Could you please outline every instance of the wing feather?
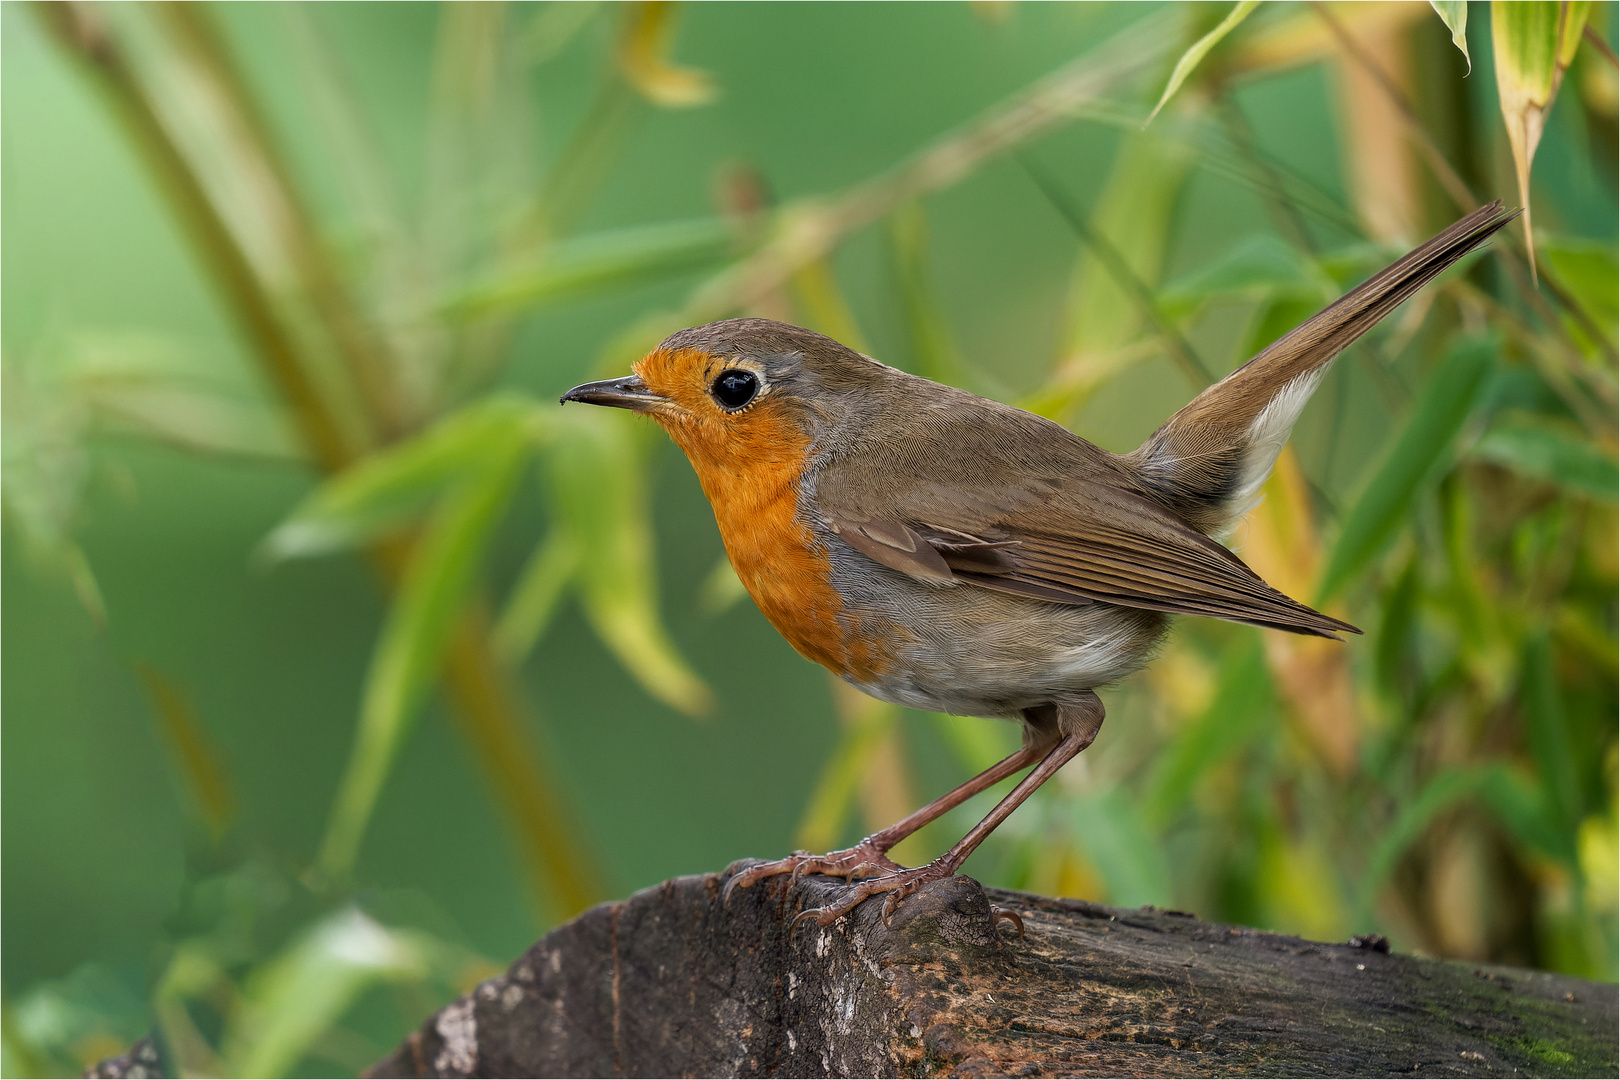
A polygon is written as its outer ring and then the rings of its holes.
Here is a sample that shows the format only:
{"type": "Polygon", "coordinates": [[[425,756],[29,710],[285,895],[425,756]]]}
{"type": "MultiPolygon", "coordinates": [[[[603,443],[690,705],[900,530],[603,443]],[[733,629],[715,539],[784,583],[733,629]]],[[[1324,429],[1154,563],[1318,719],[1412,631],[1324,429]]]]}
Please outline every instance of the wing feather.
{"type": "Polygon", "coordinates": [[[1068,605],[1098,603],[1204,616],[1327,637],[1358,630],[1293,600],[1265,583],[1237,556],[1137,488],[1131,467],[1050,421],[980,398],[928,384],[929,395],[905,393],[909,376],[893,371],[894,389],[867,427],[875,431],[910,430],[913,438],[874,438],[816,463],[814,481],[821,520],[857,550],[890,568],[936,583],[943,577],[984,588],[1068,605]]]}

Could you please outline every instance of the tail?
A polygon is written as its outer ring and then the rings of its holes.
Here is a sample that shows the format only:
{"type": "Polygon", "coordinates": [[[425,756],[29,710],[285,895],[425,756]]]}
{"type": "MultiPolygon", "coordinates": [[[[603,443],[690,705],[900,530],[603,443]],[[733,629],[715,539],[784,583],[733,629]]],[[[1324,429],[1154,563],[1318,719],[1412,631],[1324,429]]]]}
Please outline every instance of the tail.
{"type": "Polygon", "coordinates": [[[1499,200],[1472,213],[1346,294],[1182,407],[1127,460],[1139,473],[1149,494],[1209,535],[1221,532],[1253,505],[1301,411],[1335,357],[1419,289],[1520,214],[1503,208],[1499,200]]]}

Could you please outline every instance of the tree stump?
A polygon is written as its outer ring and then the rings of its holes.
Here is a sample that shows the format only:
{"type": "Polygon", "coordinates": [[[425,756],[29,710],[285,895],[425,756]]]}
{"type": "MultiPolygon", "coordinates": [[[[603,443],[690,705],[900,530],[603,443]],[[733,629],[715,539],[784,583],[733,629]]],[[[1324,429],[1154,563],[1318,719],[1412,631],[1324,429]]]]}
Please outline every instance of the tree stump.
{"type": "Polygon", "coordinates": [[[826,929],[809,922],[789,933],[794,913],[824,901],[837,886],[826,878],[774,879],[720,900],[726,874],[674,879],[618,903],[601,905],[538,941],[507,971],[440,1011],[368,1074],[377,1077],[564,1076],[955,1076],[1466,1075],[1614,1076],[1620,1063],[1616,987],[1558,975],[1389,954],[1381,938],[1336,945],[1203,922],[1181,912],[1117,908],[983,888],[967,876],[935,883],[904,902],[886,927],[873,901],[826,929]],[[993,905],[1020,916],[1025,934],[993,916],[993,905]]]}

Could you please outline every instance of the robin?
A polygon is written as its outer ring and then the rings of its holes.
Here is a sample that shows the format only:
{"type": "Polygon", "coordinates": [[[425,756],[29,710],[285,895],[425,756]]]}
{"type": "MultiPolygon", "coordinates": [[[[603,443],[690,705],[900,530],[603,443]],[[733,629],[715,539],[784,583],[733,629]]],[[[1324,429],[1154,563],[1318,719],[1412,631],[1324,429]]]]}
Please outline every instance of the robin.
{"type": "Polygon", "coordinates": [[[731,564],[762,612],[798,651],[877,699],[919,709],[1021,722],[1022,749],[928,805],[849,849],[822,855],[797,854],[738,872],[726,888],[748,887],[772,875],[818,873],[843,877],[850,884],[835,903],[800,914],[827,925],[870,897],[886,893],[883,917],[925,883],[954,875],[975,848],[1045,781],[1095,740],[1105,714],[1096,690],[1142,667],[1173,614],[1194,614],[1330,639],[1358,629],[1275,591],[1217,540],[1253,505],[1299,413],[1337,355],[1425,284],[1517,216],[1496,202],[1469,215],[1360,285],[1196,397],[1129,455],[1108,453],[1047,419],[891,368],[815,332],[765,319],[732,319],[677,332],[634,365],[631,376],[577,386],[560,400],[630,409],[654,418],[686,454],[713,509],[731,564]],[[965,837],[932,863],[908,870],[886,857],[892,846],[971,797],[1030,766],[1032,770],[965,837]]]}

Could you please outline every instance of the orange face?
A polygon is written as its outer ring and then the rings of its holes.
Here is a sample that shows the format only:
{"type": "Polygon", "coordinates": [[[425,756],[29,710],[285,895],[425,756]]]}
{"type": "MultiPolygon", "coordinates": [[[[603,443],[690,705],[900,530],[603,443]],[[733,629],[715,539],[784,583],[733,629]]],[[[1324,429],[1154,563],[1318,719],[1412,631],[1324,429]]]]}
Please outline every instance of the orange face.
{"type": "Polygon", "coordinates": [[[655,350],[634,364],[635,377],[580,386],[563,399],[630,408],[655,418],[688,457],[711,504],[733,568],[764,614],[802,655],[846,676],[866,682],[881,666],[864,646],[848,646],[839,619],[844,604],[832,586],[826,554],[799,512],[799,490],[812,437],[803,429],[802,414],[777,387],[763,364],[746,358],[717,356],[699,349],[655,350]]]}
{"type": "Polygon", "coordinates": [[[796,479],[810,441],[761,364],[747,359],[723,358],[695,349],[675,351],[656,349],[635,363],[632,368],[648,390],[662,401],[645,411],[660,423],[687,455],[708,493],[710,479],[739,481],[749,487],[782,479],[796,479]]]}

